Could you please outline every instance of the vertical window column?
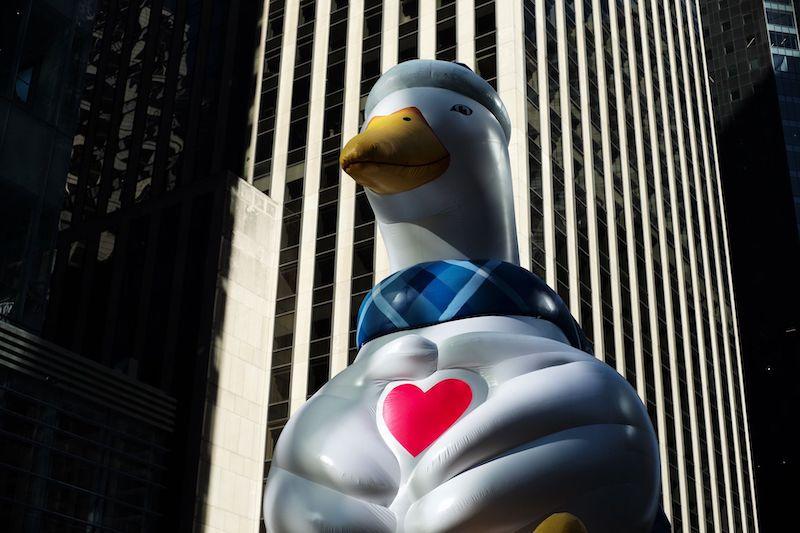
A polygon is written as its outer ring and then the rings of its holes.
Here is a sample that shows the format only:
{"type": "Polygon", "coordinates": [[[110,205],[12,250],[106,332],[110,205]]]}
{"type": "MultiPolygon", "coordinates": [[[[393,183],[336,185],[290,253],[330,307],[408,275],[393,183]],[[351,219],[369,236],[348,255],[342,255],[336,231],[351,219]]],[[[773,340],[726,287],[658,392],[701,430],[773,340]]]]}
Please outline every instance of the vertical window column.
{"type": "MultiPolygon", "coordinates": [[[[350,303],[350,316],[348,342],[348,364],[352,363],[357,355],[356,332],[358,310],[367,292],[372,288],[373,282],[375,247],[375,219],[362,185],[357,185],[356,189],[354,218],[351,292],[350,303]]],[[[363,47],[361,69],[359,124],[364,122],[364,109],[369,92],[381,74],[382,10],[382,0],[366,0],[364,10],[363,47]]]]}
{"type": "Polygon", "coordinates": [[[419,58],[419,0],[400,0],[399,11],[399,30],[398,63],[413,59],[419,58]]]}
{"type": "Polygon", "coordinates": [[[592,301],[595,318],[593,341],[597,356],[614,366],[614,352],[615,340],[613,330],[612,305],[613,299],[611,287],[607,204],[606,199],[606,178],[608,171],[605,155],[609,149],[608,131],[603,128],[606,121],[605,93],[600,88],[605,76],[603,49],[602,13],[597,7],[597,1],[584,0],[583,4],[587,65],[588,104],[591,150],[587,155],[591,160],[595,218],[594,223],[596,230],[597,263],[593,266],[596,270],[597,288],[594,292],[592,301]]]}
{"type": "Polygon", "coordinates": [[[476,0],[475,5],[475,72],[486,80],[496,91],[497,87],[496,29],[495,0],[476,0]]]}
{"type": "Polygon", "coordinates": [[[560,49],[559,54],[560,69],[561,101],[564,111],[561,118],[564,141],[563,152],[565,175],[565,204],[567,243],[567,263],[569,272],[566,281],[569,287],[569,298],[567,302],[573,314],[579,322],[583,322],[583,312],[590,310],[588,303],[590,291],[589,287],[588,242],[584,180],[580,81],[578,59],[577,28],[574,2],[565,2],[559,14],[560,49]],[[585,295],[587,303],[583,304],[581,300],[585,295]],[[581,265],[585,266],[581,273],[581,265]],[[582,279],[585,285],[581,285],[582,279]]]}
{"type": "Polygon", "coordinates": [[[299,4],[295,61],[291,99],[287,163],[283,199],[283,212],[281,228],[278,281],[276,296],[275,321],[273,337],[273,350],[269,398],[267,447],[265,477],[269,470],[274,442],[270,441],[271,436],[279,434],[289,415],[289,409],[296,317],[298,266],[303,207],[306,143],[311,74],[311,65],[315,17],[315,0],[304,0],[299,4]]]}
{"type": "Polygon", "coordinates": [[[264,48],[265,52],[261,85],[261,98],[258,119],[258,133],[256,143],[253,183],[255,187],[269,195],[271,186],[271,171],[275,129],[275,120],[276,114],[284,21],[285,17],[284,0],[270,0],[269,5],[269,12],[267,18],[266,40],[264,48]]]}
{"type": "Polygon", "coordinates": [[[338,159],[340,154],[347,31],[348,4],[344,0],[340,0],[331,6],[327,69],[323,126],[322,161],[319,187],[313,289],[310,331],[309,364],[306,396],[312,396],[329,378],[333,312],[333,303],[336,257],[336,234],[338,221],[340,173],[338,159]]]}
{"type": "Polygon", "coordinates": [[[547,78],[547,96],[549,104],[548,110],[550,131],[550,150],[553,204],[553,216],[555,240],[555,289],[564,302],[569,302],[567,233],[564,161],[562,121],[560,71],[558,52],[557,10],[559,4],[554,0],[546,0],[545,5],[545,25],[547,62],[546,66],[547,78]]]}
{"type": "Polygon", "coordinates": [[[436,12],[436,59],[450,61],[455,61],[456,57],[456,0],[438,0],[436,12]]]}
{"type": "Polygon", "coordinates": [[[542,145],[539,102],[539,81],[536,32],[536,19],[535,6],[525,1],[523,10],[524,26],[526,101],[528,164],[528,172],[530,223],[530,239],[531,271],[543,279],[546,275],[542,178],[542,145]]]}
{"type": "Polygon", "coordinates": [[[648,101],[652,69],[648,46],[652,41],[651,20],[644,3],[637,2],[631,5],[630,32],[639,34],[638,47],[634,39],[629,41],[629,51],[635,48],[636,60],[636,94],[633,100],[635,116],[638,124],[636,144],[638,165],[641,169],[638,182],[639,202],[635,207],[634,214],[639,220],[640,228],[637,232],[636,247],[638,285],[640,292],[639,304],[641,331],[641,347],[643,363],[644,401],[659,440],[663,433],[663,401],[660,394],[660,385],[657,381],[657,370],[660,358],[657,330],[656,297],[653,272],[656,267],[652,253],[652,232],[657,216],[654,210],[653,183],[657,161],[657,151],[650,127],[653,103],[648,101]]]}

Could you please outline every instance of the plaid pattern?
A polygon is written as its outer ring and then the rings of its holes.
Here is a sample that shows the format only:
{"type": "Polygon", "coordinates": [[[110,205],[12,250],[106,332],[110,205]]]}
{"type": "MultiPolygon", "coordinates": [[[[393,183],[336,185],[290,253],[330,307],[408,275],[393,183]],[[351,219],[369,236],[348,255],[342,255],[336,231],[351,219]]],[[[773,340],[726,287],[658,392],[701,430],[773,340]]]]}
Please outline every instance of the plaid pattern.
{"type": "Polygon", "coordinates": [[[447,260],[422,263],[398,272],[378,283],[366,296],[359,309],[357,327],[357,343],[359,347],[377,337],[401,330],[417,328],[463,318],[488,315],[514,315],[531,316],[548,320],[560,327],[572,345],[589,352],[588,343],[560,297],[536,275],[516,265],[497,260],[447,260]]]}

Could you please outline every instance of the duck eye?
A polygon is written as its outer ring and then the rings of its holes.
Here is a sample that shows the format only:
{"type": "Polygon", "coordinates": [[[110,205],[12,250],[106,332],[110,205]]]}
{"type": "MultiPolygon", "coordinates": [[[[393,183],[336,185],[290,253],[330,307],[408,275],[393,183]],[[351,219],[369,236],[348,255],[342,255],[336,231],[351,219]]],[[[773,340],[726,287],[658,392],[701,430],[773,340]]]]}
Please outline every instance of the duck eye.
{"type": "Polygon", "coordinates": [[[402,120],[407,121],[411,121],[411,118],[406,116],[402,118],[404,119],[402,120]]]}
{"type": "Polygon", "coordinates": [[[465,105],[461,104],[456,104],[451,107],[451,111],[455,111],[464,115],[467,116],[471,115],[473,113],[472,109],[465,105]]]}

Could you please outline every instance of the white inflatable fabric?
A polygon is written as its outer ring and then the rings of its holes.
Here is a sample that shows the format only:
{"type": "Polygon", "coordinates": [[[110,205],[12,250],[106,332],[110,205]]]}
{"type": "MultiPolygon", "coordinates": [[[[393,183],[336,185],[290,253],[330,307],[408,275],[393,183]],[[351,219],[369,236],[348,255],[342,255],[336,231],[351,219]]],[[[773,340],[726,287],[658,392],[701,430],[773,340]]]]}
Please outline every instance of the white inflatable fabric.
{"type": "Polygon", "coordinates": [[[589,532],[649,532],[658,506],[659,480],[657,445],[647,414],[633,388],[609,366],[566,344],[563,335],[551,323],[527,317],[475,317],[388,335],[365,344],[354,364],[335,377],[293,416],[282,433],[273,459],[264,502],[264,514],[269,532],[355,531],[418,532],[531,530],[552,514],[567,511],[579,517],[589,532]],[[393,387],[408,383],[426,386],[454,376],[462,378],[474,391],[475,402],[433,443],[415,457],[394,439],[380,415],[381,401],[393,387]]]}

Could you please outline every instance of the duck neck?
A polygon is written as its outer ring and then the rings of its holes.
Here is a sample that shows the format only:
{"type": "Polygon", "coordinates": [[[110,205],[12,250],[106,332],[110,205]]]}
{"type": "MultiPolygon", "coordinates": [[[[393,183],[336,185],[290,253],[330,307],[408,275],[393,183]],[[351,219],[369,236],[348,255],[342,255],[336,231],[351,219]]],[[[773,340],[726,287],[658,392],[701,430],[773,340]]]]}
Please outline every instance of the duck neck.
{"type": "Polygon", "coordinates": [[[406,192],[389,195],[379,195],[367,189],[367,194],[388,252],[391,272],[395,272],[422,262],[453,259],[497,259],[519,265],[518,249],[510,174],[501,171],[492,176],[475,174],[463,175],[449,172],[437,180],[406,192]]]}

